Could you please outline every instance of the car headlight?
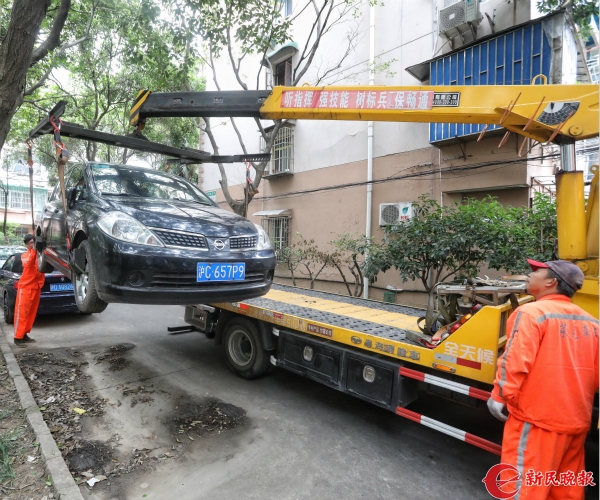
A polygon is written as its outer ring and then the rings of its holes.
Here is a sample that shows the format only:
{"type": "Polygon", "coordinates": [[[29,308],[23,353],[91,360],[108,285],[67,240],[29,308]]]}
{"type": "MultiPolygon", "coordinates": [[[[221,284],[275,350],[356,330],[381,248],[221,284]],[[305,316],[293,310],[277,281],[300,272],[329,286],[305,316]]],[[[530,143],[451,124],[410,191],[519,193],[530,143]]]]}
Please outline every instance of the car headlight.
{"type": "Polygon", "coordinates": [[[104,214],[99,218],[97,223],[101,230],[110,236],[116,239],[127,242],[153,246],[164,246],[161,241],[142,224],[134,218],[121,212],[112,211],[104,214]]]}
{"type": "Polygon", "coordinates": [[[257,224],[255,224],[256,227],[258,231],[258,242],[257,249],[260,250],[264,250],[271,249],[272,247],[270,240],[267,234],[261,226],[257,224]]]}

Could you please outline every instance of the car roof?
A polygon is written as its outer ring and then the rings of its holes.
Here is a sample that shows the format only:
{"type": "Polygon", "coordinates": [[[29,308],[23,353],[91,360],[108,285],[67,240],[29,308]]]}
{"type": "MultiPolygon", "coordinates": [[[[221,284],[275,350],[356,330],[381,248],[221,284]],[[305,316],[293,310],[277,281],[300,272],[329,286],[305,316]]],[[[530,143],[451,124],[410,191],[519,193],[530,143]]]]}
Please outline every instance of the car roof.
{"type": "Polygon", "coordinates": [[[190,184],[195,185],[189,181],[184,178],[162,171],[146,167],[137,166],[106,162],[95,161],[93,162],[88,162],[85,164],[91,167],[95,165],[103,165],[117,168],[134,170],[144,172],[151,172],[155,174],[162,175],[168,178],[172,179],[186,182],[190,184]]]}

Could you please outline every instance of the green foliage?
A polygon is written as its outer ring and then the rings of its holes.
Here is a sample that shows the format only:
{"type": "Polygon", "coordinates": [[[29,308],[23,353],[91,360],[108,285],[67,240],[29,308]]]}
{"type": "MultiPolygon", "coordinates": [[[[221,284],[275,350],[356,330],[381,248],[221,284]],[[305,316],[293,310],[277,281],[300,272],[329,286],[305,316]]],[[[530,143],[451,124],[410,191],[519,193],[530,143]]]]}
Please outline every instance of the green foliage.
{"type": "Polygon", "coordinates": [[[490,197],[481,201],[469,199],[466,204],[443,207],[433,200],[424,195],[413,205],[414,217],[407,221],[384,229],[384,241],[379,244],[372,243],[362,250],[368,256],[363,268],[368,270],[369,277],[393,268],[398,270],[403,281],[419,280],[429,293],[435,284],[453,277],[472,277],[478,274],[482,265],[486,264],[492,269],[513,272],[521,272],[527,269],[526,258],[530,257],[547,261],[556,255],[556,226],[555,205],[544,195],[536,195],[532,209],[506,207],[490,197]]]}
{"type": "MultiPolygon", "coordinates": [[[[598,3],[594,0],[571,0],[567,7],[570,11],[574,21],[583,37],[589,36],[590,32],[590,20],[592,15],[599,15],[598,3]]],[[[543,13],[548,13],[556,11],[565,4],[565,0],[539,0],[537,3],[538,10],[543,13]]]]}
{"type": "MultiPolygon", "coordinates": [[[[4,235],[4,240],[2,244],[11,245],[19,245],[23,246],[23,235],[21,231],[21,223],[15,223],[7,222],[6,227],[6,232],[4,235]]],[[[1,207],[3,211],[4,207],[1,207]]]]}
{"type": "Polygon", "coordinates": [[[172,4],[172,8],[175,15],[177,30],[181,37],[185,35],[186,29],[190,29],[199,35],[209,46],[214,57],[219,57],[223,49],[233,44],[241,54],[261,54],[273,47],[291,40],[289,32],[292,20],[281,18],[281,2],[277,0],[175,0],[172,4]]]}
{"type": "MultiPolygon", "coordinates": [[[[164,6],[157,0],[104,0],[100,6],[96,0],[74,0],[64,32],[66,40],[90,38],[65,50],[55,51],[58,55],[40,65],[39,72],[34,66],[28,75],[29,86],[52,64],[60,70],[53,72],[46,84],[29,96],[13,120],[9,140],[11,144],[22,144],[28,132],[59,99],[66,99],[68,103],[64,120],[78,123],[89,129],[118,134],[127,134],[133,131],[128,122],[128,112],[139,89],[147,88],[156,91],[175,91],[188,89],[203,90],[204,80],[195,77],[198,67],[198,59],[190,48],[191,33],[184,39],[174,32],[164,6]]],[[[149,139],[178,147],[197,148],[199,139],[199,123],[191,118],[174,118],[152,121],[144,132],[149,139]]],[[[73,161],[101,159],[107,161],[126,163],[136,152],[100,144],[67,139],[66,143],[73,161]]],[[[35,140],[35,152],[38,161],[55,170],[54,155],[51,136],[35,140]]],[[[158,168],[165,168],[164,160],[140,153],[140,156],[158,168]]]]}

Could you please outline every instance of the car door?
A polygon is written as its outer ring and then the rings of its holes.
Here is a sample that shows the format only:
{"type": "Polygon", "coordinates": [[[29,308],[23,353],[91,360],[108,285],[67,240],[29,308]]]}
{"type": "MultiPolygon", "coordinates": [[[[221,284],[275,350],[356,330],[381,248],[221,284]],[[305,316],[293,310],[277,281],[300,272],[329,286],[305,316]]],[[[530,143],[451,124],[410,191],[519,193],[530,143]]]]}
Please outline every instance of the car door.
{"type": "Polygon", "coordinates": [[[48,248],[53,248],[52,239],[52,220],[58,206],[62,206],[62,199],[59,186],[56,186],[49,200],[45,205],[42,211],[41,220],[40,219],[41,236],[43,237],[48,248]]]}
{"type": "MultiPolygon", "coordinates": [[[[20,278],[20,274],[14,272],[15,263],[18,258],[22,270],[22,265],[20,262],[20,254],[15,254],[8,258],[0,269],[0,292],[1,300],[4,301],[7,294],[12,297],[15,294],[13,286],[14,282],[20,278]]],[[[9,296],[9,302],[11,299],[9,296]]]]}
{"type": "Polygon", "coordinates": [[[87,192],[84,174],[85,165],[74,165],[69,172],[65,185],[65,192],[67,196],[67,205],[72,205],[67,207],[67,215],[65,219],[62,199],[59,195],[61,205],[56,208],[53,215],[52,224],[52,237],[54,250],[63,261],[69,262],[66,237],[67,231],[67,222],[70,228],[81,216],[81,205],[86,197],[87,192]]]}

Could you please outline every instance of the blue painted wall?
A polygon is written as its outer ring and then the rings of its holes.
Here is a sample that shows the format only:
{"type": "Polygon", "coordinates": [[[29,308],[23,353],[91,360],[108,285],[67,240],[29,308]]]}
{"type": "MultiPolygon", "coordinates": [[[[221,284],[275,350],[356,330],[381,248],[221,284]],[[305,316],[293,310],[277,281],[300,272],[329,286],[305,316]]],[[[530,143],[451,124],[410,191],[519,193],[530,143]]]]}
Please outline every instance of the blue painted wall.
{"type": "MultiPolygon", "coordinates": [[[[437,58],[430,63],[430,85],[529,85],[533,78],[540,73],[549,77],[551,64],[551,49],[547,38],[542,29],[542,21],[499,36],[456,52],[437,58]]],[[[485,125],[430,123],[430,142],[433,143],[480,133],[485,125]]],[[[489,126],[489,131],[501,128],[496,126],[489,126]]]]}

